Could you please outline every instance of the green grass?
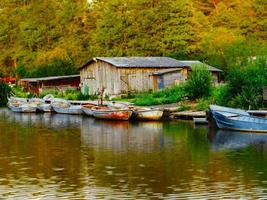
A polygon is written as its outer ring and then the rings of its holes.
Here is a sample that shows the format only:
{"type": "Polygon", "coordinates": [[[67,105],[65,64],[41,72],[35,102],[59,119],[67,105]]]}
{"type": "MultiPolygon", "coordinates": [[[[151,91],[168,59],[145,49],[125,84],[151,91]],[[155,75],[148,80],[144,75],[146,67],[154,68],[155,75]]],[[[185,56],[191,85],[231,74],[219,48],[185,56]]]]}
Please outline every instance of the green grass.
{"type": "Polygon", "coordinates": [[[178,102],[184,99],[185,95],[184,89],[183,86],[174,86],[176,87],[169,88],[156,92],[147,92],[130,94],[121,96],[120,98],[115,98],[112,100],[117,100],[124,101],[126,100],[135,104],[135,105],[142,106],[147,106],[165,104],[169,104],[178,102]]]}

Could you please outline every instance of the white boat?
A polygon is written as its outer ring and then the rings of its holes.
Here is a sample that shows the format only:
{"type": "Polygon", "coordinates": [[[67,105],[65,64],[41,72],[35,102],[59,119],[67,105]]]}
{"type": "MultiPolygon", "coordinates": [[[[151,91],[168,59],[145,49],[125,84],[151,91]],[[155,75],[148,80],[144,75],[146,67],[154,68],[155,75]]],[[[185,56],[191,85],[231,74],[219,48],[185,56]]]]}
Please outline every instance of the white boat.
{"type": "Polygon", "coordinates": [[[27,98],[15,97],[12,96],[8,98],[8,102],[15,103],[20,103],[18,102],[23,103],[27,103],[28,101],[28,99],[27,98]]]}
{"type": "Polygon", "coordinates": [[[54,96],[50,94],[49,94],[45,96],[44,95],[43,99],[46,103],[50,103],[54,100],[54,96]]]}
{"type": "Polygon", "coordinates": [[[13,112],[26,113],[31,113],[36,112],[37,107],[36,106],[36,105],[30,103],[20,102],[8,102],[8,105],[7,103],[8,108],[12,110],[13,112]]]}
{"type": "Polygon", "coordinates": [[[29,102],[36,105],[37,106],[37,110],[43,112],[50,112],[52,111],[52,107],[50,103],[46,103],[44,99],[38,98],[33,98],[29,100],[29,102]]]}
{"type": "Polygon", "coordinates": [[[52,107],[55,112],[62,114],[83,114],[82,107],[81,105],[71,105],[68,101],[64,100],[60,99],[62,100],[56,100],[52,102],[52,107]]]}
{"type": "Polygon", "coordinates": [[[160,120],[162,118],[163,114],[163,110],[150,108],[136,108],[134,109],[133,110],[133,118],[141,120],[160,120]]]}

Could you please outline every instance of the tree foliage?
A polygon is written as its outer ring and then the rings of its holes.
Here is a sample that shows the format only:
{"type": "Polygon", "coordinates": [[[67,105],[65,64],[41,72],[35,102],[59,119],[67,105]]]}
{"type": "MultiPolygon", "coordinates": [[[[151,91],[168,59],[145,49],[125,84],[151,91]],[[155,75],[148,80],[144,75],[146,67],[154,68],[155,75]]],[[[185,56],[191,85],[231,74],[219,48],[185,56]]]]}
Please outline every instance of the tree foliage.
{"type": "Polygon", "coordinates": [[[245,1],[235,0],[230,1],[226,0],[142,0],[96,0],[92,1],[84,0],[22,0],[0,0],[0,61],[1,71],[6,75],[12,75],[17,66],[25,66],[28,70],[32,70],[41,65],[47,65],[57,60],[71,60],[77,68],[91,57],[98,56],[169,56],[181,59],[198,59],[227,70],[233,63],[240,64],[249,57],[266,54],[267,4],[266,0],[249,0],[245,1]]]}
{"type": "Polygon", "coordinates": [[[218,103],[224,105],[236,107],[242,107],[246,109],[252,108],[253,109],[257,109],[260,107],[264,107],[263,94],[263,88],[267,86],[267,66],[266,57],[259,57],[254,60],[247,62],[247,64],[241,67],[234,66],[230,70],[227,77],[227,84],[224,88],[220,95],[218,103]]]}

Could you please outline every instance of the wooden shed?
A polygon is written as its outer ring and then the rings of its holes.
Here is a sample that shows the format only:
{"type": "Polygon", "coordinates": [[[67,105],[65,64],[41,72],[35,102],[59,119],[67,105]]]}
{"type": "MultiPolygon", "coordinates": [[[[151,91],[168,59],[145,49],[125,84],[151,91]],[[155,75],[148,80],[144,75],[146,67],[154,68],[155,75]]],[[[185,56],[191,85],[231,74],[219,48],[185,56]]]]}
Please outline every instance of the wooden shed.
{"type": "Polygon", "coordinates": [[[19,84],[21,86],[27,91],[34,93],[35,93],[38,97],[41,90],[49,90],[53,89],[54,90],[58,90],[63,91],[67,89],[76,89],[79,87],[80,81],[80,75],[68,75],[64,76],[53,76],[49,77],[33,78],[28,78],[20,79],[19,84]]]}
{"type": "Polygon", "coordinates": [[[163,69],[176,69],[179,71],[185,71],[182,73],[187,73],[187,69],[185,65],[177,60],[171,58],[165,57],[97,57],[92,59],[80,68],[81,86],[81,90],[83,94],[91,94],[89,95],[97,94],[99,90],[103,87],[105,87],[105,94],[110,95],[117,95],[130,92],[136,92],[154,90],[153,77],[153,73],[163,69]]]}

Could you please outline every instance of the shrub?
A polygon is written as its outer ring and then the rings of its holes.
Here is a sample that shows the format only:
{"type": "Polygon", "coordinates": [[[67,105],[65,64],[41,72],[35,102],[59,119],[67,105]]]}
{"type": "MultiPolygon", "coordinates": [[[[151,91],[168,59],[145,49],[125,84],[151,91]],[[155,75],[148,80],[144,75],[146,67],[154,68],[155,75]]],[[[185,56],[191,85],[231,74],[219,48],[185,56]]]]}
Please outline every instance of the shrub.
{"type": "Polygon", "coordinates": [[[193,65],[192,71],[185,85],[185,90],[187,94],[187,95],[191,100],[200,98],[205,97],[207,97],[211,95],[212,85],[212,76],[205,65],[195,65],[194,67],[193,65]]]}
{"type": "Polygon", "coordinates": [[[244,66],[240,67],[234,67],[229,70],[227,77],[227,85],[223,87],[217,91],[217,97],[218,104],[234,107],[239,107],[247,109],[250,108],[255,109],[259,108],[263,106],[263,100],[262,93],[263,87],[267,86],[267,66],[266,57],[258,58],[256,60],[249,62],[244,66]]]}
{"type": "Polygon", "coordinates": [[[6,105],[8,101],[7,97],[9,96],[11,92],[11,88],[6,83],[2,81],[0,81],[0,106],[4,106],[6,105]]]}

